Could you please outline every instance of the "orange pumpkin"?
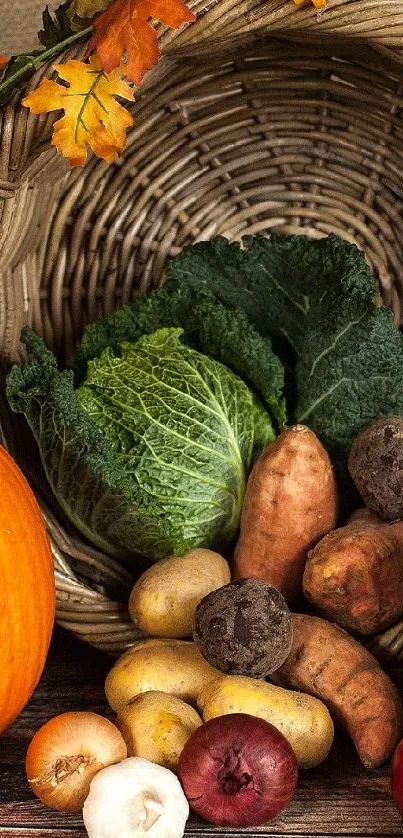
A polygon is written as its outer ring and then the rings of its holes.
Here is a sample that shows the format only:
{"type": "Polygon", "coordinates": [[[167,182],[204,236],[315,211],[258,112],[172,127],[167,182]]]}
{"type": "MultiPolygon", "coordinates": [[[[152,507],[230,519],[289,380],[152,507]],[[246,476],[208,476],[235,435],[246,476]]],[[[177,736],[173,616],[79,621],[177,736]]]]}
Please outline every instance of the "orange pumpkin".
{"type": "Polygon", "coordinates": [[[13,721],[28,701],[40,678],[46,661],[55,616],[55,587],[52,555],[45,527],[38,504],[25,478],[11,456],[0,445],[0,733],[13,721]]]}

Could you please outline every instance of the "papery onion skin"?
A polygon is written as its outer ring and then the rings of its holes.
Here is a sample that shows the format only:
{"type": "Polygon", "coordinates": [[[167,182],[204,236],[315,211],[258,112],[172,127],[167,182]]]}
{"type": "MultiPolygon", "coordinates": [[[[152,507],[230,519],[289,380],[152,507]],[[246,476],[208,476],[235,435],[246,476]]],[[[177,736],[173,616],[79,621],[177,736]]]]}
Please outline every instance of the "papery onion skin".
{"type": "Polygon", "coordinates": [[[402,817],[403,817],[403,740],[401,740],[394,753],[391,764],[391,772],[390,776],[391,782],[391,789],[395,804],[402,817]]]}
{"type": "Polygon", "coordinates": [[[65,812],[80,812],[88,794],[91,781],[98,772],[105,767],[119,762],[127,757],[127,747],[120,732],[112,722],[95,713],[89,712],[67,712],[51,719],[38,730],[28,748],[25,767],[28,781],[33,792],[47,807],[65,812]]]}
{"type": "Polygon", "coordinates": [[[246,714],[230,714],[212,719],[196,730],[188,740],[179,760],[178,775],[191,808],[199,815],[215,825],[241,827],[263,825],[278,815],[291,800],[297,787],[298,773],[296,757],[291,747],[281,732],[268,722],[246,714]]]}
{"type": "Polygon", "coordinates": [[[131,757],[116,765],[110,766],[99,772],[92,782],[89,794],[83,808],[83,819],[89,838],[139,838],[144,835],[155,838],[183,838],[187,819],[189,815],[189,806],[181,786],[176,776],[169,770],[142,758],[131,757]]]}

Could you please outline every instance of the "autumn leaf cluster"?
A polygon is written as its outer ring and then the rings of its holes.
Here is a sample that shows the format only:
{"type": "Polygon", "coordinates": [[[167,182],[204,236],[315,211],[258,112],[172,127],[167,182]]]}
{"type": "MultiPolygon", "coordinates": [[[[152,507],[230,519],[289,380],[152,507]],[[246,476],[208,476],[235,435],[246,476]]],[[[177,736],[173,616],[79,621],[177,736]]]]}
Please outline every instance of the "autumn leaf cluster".
{"type": "Polygon", "coordinates": [[[49,47],[60,36],[79,31],[89,24],[92,31],[87,51],[89,56],[88,61],[71,60],[64,64],[54,65],[60,81],[43,79],[39,86],[23,99],[23,104],[36,114],[62,110],[64,114],[54,125],[52,142],[60,153],[69,160],[71,167],[83,165],[87,158],[87,147],[91,148],[96,155],[108,162],[112,162],[125,146],[127,129],[134,124],[132,114],[117,99],[134,102],[133,84],[139,85],[147,71],[157,63],[159,54],[157,33],[151,21],[157,20],[169,27],[178,28],[186,22],[194,22],[195,16],[181,0],[86,0],[73,0],[58,8],[53,19],[47,10],[44,14],[44,29],[40,34],[42,42],[49,47]]]}
{"type": "MultiPolygon", "coordinates": [[[[8,99],[16,85],[22,88],[31,75],[51,57],[73,45],[76,41],[86,38],[88,45],[86,62],[71,60],[64,64],[52,65],[58,76],[58,81],[45,78],[36,89],[30,92],[22,101],[35,115],[54,111],[64,111],[63,115],[55,122],[52,141],[60,153],[69,160],[71,167],[84,165],[89,147],[99,157],[111,163],[125,146],[127,130],[134,124],[132,113],[119,101],[134,102],[133,86],[141,84],[145,74],[157,63],[159,56],[158,38],[154,23],[158,21],[167,27],[176,28],[195,21],[195,16],[182,0],[66,0],[52,15],[47,6],[43,14],[43,28],[39,33],[39,39],[45,50],[33,51],[31,55],[16,56],[8,60],[0,55],[0,107],[8,99]]],[[[326,0],[310,0],[319,9],[326,4],[326,0]]],[[[298,6],[305,0],[293,0],[298,6]]]]}

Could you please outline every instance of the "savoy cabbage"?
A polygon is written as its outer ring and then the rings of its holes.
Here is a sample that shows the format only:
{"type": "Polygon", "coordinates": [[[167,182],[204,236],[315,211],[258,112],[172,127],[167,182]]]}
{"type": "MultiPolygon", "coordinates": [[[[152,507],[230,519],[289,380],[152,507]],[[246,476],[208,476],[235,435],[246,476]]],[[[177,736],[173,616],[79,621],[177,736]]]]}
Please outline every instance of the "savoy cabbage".
{"type": "MultiPolygon", "coordinates": [[[[284,419],[282,366],[265,340],[261,338],[242,314],[226,310],[222,304],[206,301],[208,310],[213,311],[209,327],[201,316],[199,325],[189,319],[190,311],[181,294],[170,295],[174,326],[181,320],[188,326],[159,328],[168,317],[167,293],[161,290],[145,302],[139,300],[87,333],[77,357],[75,380],[72,371],[59,371],[54,356],[29,328],[23,334],[30,362],[24,367],[15,366],[8,377],[8,400],[15,411],[24,412],[37,440],[46,474],[60,505],[80,531],[96,545],[112,554],[123,557],[137,553],[152,560],[200,546],[227,551],[237,534],[247,477],[254,459],[275,435],[268,402],[273,408],[273,423],[284,419]],[[233,355],[234,367],[248,372],[249,381],[262,382],[261,402],[243,378],[216,359],[218,355],[228,361],[233,355]],[[210,344],[210,357],[195,348],[195,343],[200,347],[210,344]],[[192,347],[184,341],[184,331],[191,335],[192,347]]],[[[193,309],[197,308],[197,296],[192,291],[193,309]]]]}

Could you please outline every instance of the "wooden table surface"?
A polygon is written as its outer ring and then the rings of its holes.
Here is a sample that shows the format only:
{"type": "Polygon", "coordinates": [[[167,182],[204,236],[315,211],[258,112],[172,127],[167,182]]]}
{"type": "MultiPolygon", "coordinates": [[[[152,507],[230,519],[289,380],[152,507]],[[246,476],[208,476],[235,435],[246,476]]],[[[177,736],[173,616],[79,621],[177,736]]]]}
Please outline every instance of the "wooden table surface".
{"type": "MultiPolygon", "coordinates": [[[[0,740],[0,838],[77,838],[85,835],[80,816],[66,816],[46,809],[35,799],[27,785],[24,774],[24,757],[29,740],[38,727],[51,717],[67,710],[89,709],[109,715],[103,693],[103,683],[111,660],[71,637],[60,629],[56,629],[46,669],[42,681],[24,712],[0,740]]],[[[403,822],[393,806],[389,791],[388,766],[371,773],[361,768],[350,743],[338,733],[337,741],[325,763],[315,770],[301,772],[298,791],[290,808],[270,825],[260,829],[244,830],[242,834],[300,838],[307,836],[329,838],[333,836],[376,836],[386,838],[403,835],[403,822]]],[[[240,835],[236,830],[218,830],[194,820],[188,828],[189,836],[240,835]]],[[[396,673],[395,680],[403,691],[403,674],[396,673]]]]}

